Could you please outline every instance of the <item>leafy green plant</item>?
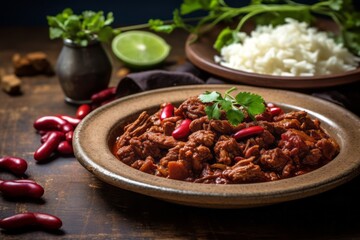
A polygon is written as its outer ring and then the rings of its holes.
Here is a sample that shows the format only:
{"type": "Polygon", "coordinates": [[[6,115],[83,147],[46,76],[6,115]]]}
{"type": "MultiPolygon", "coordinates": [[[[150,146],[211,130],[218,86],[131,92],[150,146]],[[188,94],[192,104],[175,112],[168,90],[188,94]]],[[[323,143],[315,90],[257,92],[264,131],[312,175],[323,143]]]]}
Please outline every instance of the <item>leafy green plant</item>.
{"type": "Polygon", "coordinates": [[[221,116],[223,110],[229,122],[233,125],[237,125],[243,121],[246,116],[248,116],[255,120],[255,114],[262,114],[265,110],[265,104],[263,98],[259,95],[247,92],[239,92],[234,98],[230,93],[236,90],[235,86],[225,92],[224,96],[221,95],[221,93],[214,91],[210,92],[208,91],[198,96],[201,102],[208,104],[205,108],[205,111],[209,119],[219,119],[221,116]]]}
{"type": "Polygon", "coordinates": [[[149,19],[150,28],[155,31],[171,33],[175,28],[182,28],[192,33],[199,35],[204,29],[209,30],[220,22],[229,22],[237,19],[238,23],[234,28],[226,28],[219,34],[213,48],[220,50],[223,46],[234,42],[238,42],[237,34],[248,20],[252,19],[258,24],[271,24],[276,25],[284,23],[285,18],[291,17],[299,21],[310,23],[318,16],[325,16],[331,18],[339,27],[341,33],[339,37],[339,41],[343,42],[346,47],[356,55],[360,55],[360,12],[356,11],[354,6],[352,0],[322,0],[312,4],[303,4],[288,0],[252,0],[249,5],[242,7],[232,7],[227,5],[224,0],[184,0],[180,7],[173,12],[173,21],[169,25],[158,19],[149,19]],[[185,16],[195,12],[205,12],[207,14],[194,24],[187,23],[185,16]]]}
{"type": "Polygon", "coordinates": [[[82,46],[87,46],[89,42],[94,40],[98,40],[102,42],[106,42],[110,40],[113,36],[119,33],[119,30],[114,30],[110,25],[114,20],[112,12],[109,12],[105,18],[103,11],[96,12],[92,11],[84,11],[79,15],[74,14],[73,9],[67,8],[60,13],[55,16],[47,16],[47,19],[49,27],[49,35],[51,39],[59,38],[72,40],[73,42],[82,46]]]}

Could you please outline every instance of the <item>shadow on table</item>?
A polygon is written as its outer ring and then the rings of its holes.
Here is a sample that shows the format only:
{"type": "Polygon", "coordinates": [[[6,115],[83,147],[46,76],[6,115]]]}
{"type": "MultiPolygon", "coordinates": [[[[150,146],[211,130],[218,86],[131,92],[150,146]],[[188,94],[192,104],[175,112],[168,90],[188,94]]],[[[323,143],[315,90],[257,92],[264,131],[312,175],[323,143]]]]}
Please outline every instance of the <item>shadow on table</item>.
{"type": "Polygon", "coordinates": [[[176,237],[183,237],[193,239],[222,239],[226,238],[247,239],[310,239],[338,239],[342,236],[360,236],[360,231],[356,230],[360,224],[360,196],[357,192],[360,181],[359,177],[346,184],[325,193],[299,200],[263,207],[244,209],[211,209],[183,206],[170,203],[150,197],[115,188],[104,183],[100,193],[106,204],[113,208],[117,217],[126,218],[129,222],[128,227],[136,229],[139,225],[144,229],[151,232],[159,238],[176,237]]]}

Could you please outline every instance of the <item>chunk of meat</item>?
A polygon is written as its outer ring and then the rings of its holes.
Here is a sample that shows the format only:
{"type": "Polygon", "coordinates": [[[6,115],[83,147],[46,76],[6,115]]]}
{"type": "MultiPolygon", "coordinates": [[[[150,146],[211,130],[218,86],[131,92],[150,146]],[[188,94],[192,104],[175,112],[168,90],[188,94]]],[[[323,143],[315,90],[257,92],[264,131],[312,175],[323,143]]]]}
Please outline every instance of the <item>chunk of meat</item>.
{"type": "Polygon", "coordinates": [[[176,161],[170,161],[168,164],[168,178],[172,179],[183,180],[184,180],[189,177],[190,174],[188,169],[185,165],[184,161],[182,160],[178,160],[176,161]]]}
{"type": "Polygon", "coordinates": [[[332,139],[327,139],[323,138],[316,143],[316,147],[318,147],[321,151],[323,155],[326,160],[330,160],[332,159],[339,153],[340,149],[339,145],[332,139]]]}
{"type": "Polygon", "coordinates": [[[209,120],[207,116],[205,116],[195,119],[191,122],[189,127],[191,132],[195,132],[201,130],[208,130],[209,128],[209,120]]]}
{"type": "Polygon", "coordinates": [[[222,134],[231,134],[233,132],[233,128],[229,122],[225,120],[210,120],[210,124],[211,128],[218,132],[222,134]]]}
{"type": "Polygon", "coordinates": [[[321,155],[321,150],[317,148],[313,149],[311,149],[308,155],[307,155],[303,158],[302,163],[305,165],[315,166],[319,164],[320,164],[322,153],[321,155]]]}
{"type": "Polygon", "coordinates": [[[131,164],[131,167],[135,168],[143,172],[150,174],[155,174],[157,167],[154,162],[154,160],[151,156],[147,156],[145,160],[138,160],[131,164]]]}
{"type": "Polygon", "coordinates": [[[230,182],[237,183],[247,183],[252,182],[265,181],[266,177],[260,166],[253,163],[254,157],[250,157],[252,158],[242,160],[235,164],[234,166],[230,167],[224,171],[223,172],[223,176],[224,176],[232,181],[230,182]]]}
{"type": "Polygon", "coordinates": [[[205,105],[197,98],[199,97],[193,96],[195,97],[191,97],[186,100],[174,111],[174,115],[179,116],[183,116],[184,118],[195,119],[200,118],[198,117],[206,116],[205,109],[205,105]]]}
{"type": "Polygon", "coordinates": [[[124,146],[118,149],[117,153],[116,151],[116,156],[124,163],[128,165],[129,165],[133,164],[137,159],[138,161],[138,157],[132,146],[128,145],[126,146],[124,146]]]}
{"type": "Polygon", "coordinates": [[[204,130],[200,130],[191,134],[188,139],[193,142],[194,142],[199,145],[204,145],[208,147],[210,147],[214,145],[215,137],[215,133],[211,131],[204,130]]]}
{"type": "Polygon", "coordinates": [[[242,152],[237,142],[234,138],[223,135],[219,138],[214,147],[214,150],[217,162],[222,163],[226,165],[230,165],[236,156],[241,156],[242,152]]]}
{"type": "Polygon", "coordinates": [[[296,119],[300,121],[298,122],[302,122],[307,116],[307,112],[305,111],[293,111],[291,112],[285,113],[278,116],[275,116],[274,119],[276,121],[280,121],[284,119],[296,119]]]}
{"type": "Polygon", "coordinates": [[[148,128],[152,126],[151,118],[150,117],[147,113],[148,112],[144,111],[139,116],[133,123],[131,123],[124,127],[124,133],[117,139],[116,144],[116,148],[120,148],[126,145],[128,145],[130,139],[133,137],[139,136],[145,132],[148,128]]]}
{"type": "Polygon", "coordinates": [[[313,145],[315,140],[311,137],[305,134],[304,132],[293,129],[289,129],[289,130],[281,135],[281,139],[279,142],[278,146],[290,153],[290,156],[297,156],[301,158],[307,155],[309,151],[311,146],[313,145]]]}
{"type": "Polygon", "coordinates": [[[267,150],[263,152],[260,158],[260,162],[266,169],[275,171],[280,173],[282,172],[284,167],[290,162],[291,162],[291,158],[284,154],[280,148],[277,148],[273,149],[267,150]]]}
{"type": "Polygon", "coordinates": [[[159,162],[161,166],[166,167],[169,161],[175,161],[179,159],[179,153],[180,149],[184,147],[185,143],[183,142],[178,142],[178,144],[174,147],[168,150],[167,154],[163,157],[161,158],[159,162]]]}
{"type": "Polygon", "coordinates": [[[305,130],[312,129],[319,129],[320,127],[320,121],[317,119],[312,120],[308,115],[309,114],[305,111],[293,111],[288,113],[282,114],[276,117],[274,117],[275,121],[286,125],[287,123],[288,127],[286,128],[293,128],[305,130]]]}
{"type": "Polygon", "coordinates": [[[199,144],[190,141],[185,144],[183,148],[179,149],[179,159],[187,162],[195,172],[197,171],[201,171],[203,163],[208,160],[211,160],[213,157],[211,152],[209,148],[205,146],[201,145],[197,145],[199,144]]]}
{"type": "Polygon", "coordinates": [[[178,121],[182,120],[180,116],[174,116],[176,117],[171,117],[164,119],[161,123],[162,128],[163,126],[163,131],[166,136],[171,136],[172,133],[175,129],[178,121]]]}
{"type": "Polygon", "coordinates": [[[250,147],[246,149],[245,149],[244,153],[244,157],[246,158],[250,158],[252,156],[256,156],[256,157],[260,155],[260,149],[259,145],[254,145],[250,147]]]}
{"type": "Polygon", "coordinates": [[[148,132],[144,134],[143,135],[142,137],[152,142],[157,144],[158,147],[164,149],[168,149],[176,146],[178,142],[177,140],[170,136],[166,136],[160,133],[148,132]]]}
{"type": "Polygon", "coordinates": [[[296,119],[283,119],[283,120],[275,122],[275,126],[278,130],[285,129],[300,129],[301,125],[301,123],[296,119]]]}
{"type": "Polygon", "coordinates": [[[161,151],[157,144],[144,138],[138,137],[133,137],[130,141],[130,145],[136,154],[139,158],[140,159],[144,159],[148,156],[151,156],[155,158],[159,158],[163,155],[161,155],[161,151]]]}
{"type": "Polygon", "coordinates": [[[256,144],[260,146],[260,148],[268,148],[275,143],[275,138],[268,130],[264,130],[264,132],[257,136],[255,136],[255,140],[256,144]]]}

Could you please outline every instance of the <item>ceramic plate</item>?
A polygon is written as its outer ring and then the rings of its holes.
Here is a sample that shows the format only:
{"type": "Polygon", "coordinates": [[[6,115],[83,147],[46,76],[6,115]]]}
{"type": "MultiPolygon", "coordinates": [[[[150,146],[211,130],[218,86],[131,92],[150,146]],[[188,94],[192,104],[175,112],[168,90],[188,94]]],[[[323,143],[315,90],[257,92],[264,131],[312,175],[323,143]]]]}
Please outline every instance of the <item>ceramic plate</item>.
{"type": "MultiPolygon", "coordinates": [[[[261,86],[279,88],[295,89],[302,88],[312,88],[327,87],[345,84],[360,80],[360,67],[355,70],[340,74],[325,75],[310,77],[285,77],[268,75],[252,73],[233,69],[222,66],[214,61],[214,56],[219,54],[213,47],[215,41],[222,27],[217,25],[214,29],[199,37],[197,41],[193,42],[194,35],[189,36],[185,46],[186,55],[191,62],[202,70],[223,78],[231,80],[238,83],[243,83],[256,86],[261,86]]],[[[320,20],[316,23],[319,29],[336,32],[337,26],[331,21],[320,20]]],[[[250,32],[253,27],[249,25],[244,27],[244,32],[250,32]]]]}
{"type": "Polygon", "coordinates": [[[159,105],[164,102],[180,103],[190,96],[198,95],[207,90],[215,90],[223,93],[232,86],[228,85],[193,85],[180,87],[166,88],[133,95],[112,102],[90,113],[76,128],[74,136],[74,145],[75,155],[79,162],[90,172],[103,181],[117,187],[179,204],[202,207],[221,208],[236,208],[260,206],[302,198],[323,192],[333,188],[350,180],[359,174],[360,164],[360,121],[358,117],[340,107],[325,101],[306,95],[283,90],[273,90],[247,86],[235,85],[239,91],[247,91],[259,94],[267,101],[273,102],[281,106],[286,110],[306,110],[314,118],[320,119],[322,126],[339,144],[341,149],[339,155],[328,164],[312,172],[296,177],[272,182],[245,184],[222,185],[194,183],[163,178],[151,175],[132,168],[119,161],[112,153],[111,149],[124,124],[134,121],[142,111],[146,110],[152,113],[159,109],[159,105]]]}

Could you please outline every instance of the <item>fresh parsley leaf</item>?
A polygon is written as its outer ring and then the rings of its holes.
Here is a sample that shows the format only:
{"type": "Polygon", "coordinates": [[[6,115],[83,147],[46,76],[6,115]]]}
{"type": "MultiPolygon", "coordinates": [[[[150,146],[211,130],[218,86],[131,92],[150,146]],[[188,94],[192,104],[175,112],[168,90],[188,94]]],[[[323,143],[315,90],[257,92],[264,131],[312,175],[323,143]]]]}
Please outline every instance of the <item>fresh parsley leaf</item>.
{"type": "Polygon", "coordinates": [[[150,19],[148,23],[150,29],[155,31],[157,32],[161,32],[170,33],[174,30],[175,26],[174,24],[167,24],[166,26],[162,20],[156,19],[150,19]]]}
{"type": "Polygon", "coordinates": [[[244,117],[244,115],[242,111],[233,109],[229,109],[231,110],[227,111],[226,115],[228,119],[229,123],[235,126],[239,124],[243,121],[244,117]]]}
{"type": "Polygon", "coordinates": [[[113,29],[109,26],[105,26],[107,27],[101,28],[98,32],[98,39],[102,42],[106,42],[107,40],[112,38],[114,33],[113,29]]]}
{"type": "Polygon", "coordinates": [[[329,3],[330,8],[336,11],[338,11],[342,9],[343,0],[330,0],[329,3]]]}
{"type": "Polygon", "coordinates": [[[47,16],[47,19],[49,27],[49,35],[50,39],[54,39],[59,38],[72,40],[73,42],[82,46],[87,46],[89,42],[96,39],[102,42],[108,42],[114,35],[119,33],[119,30],[114,30],[109,26],[114,20],[113,13],[109,12],[105,18],[103,11],[96,12],[92,11],[83,11],[82,14],[77,15],[73,13],[72,9],[66,8],[60,13],[55,16],[47,16]]]}
{"type": "Polygon", "coordinates": [[[232,110],[233,104],[232,106],[232,102],[224,99],[222,100],[220,100],[218,101],[221,106],[221,107],[224,111],[228,111],[232,110]]]}
{"type": "Polygon", "coordinates": [[[204,103],[208,103],[212,102],[217,101],[220,96],[220,93],[219,93],[215,91],[209,92],[208,91],[203,94],[199,95],[199,99],[204,103]]]}
{"type": "Polygon", "coordinates": [[[233,30],[228,27],[227,27],[223,29],[218,36],[214,44],[214,48],[219,51],[221,50],[221,48],[234,42],[233,37],[233,30]]]}
{"type": "Polygon", "coordinates": [[[218,5],[219,1],[217,0],[184,0],[180,7],[182,16],[183,15],[187,14],[200,10],[208,10],[216,8],[219,4],[218,5]]]}
{"type": "Polygon", "coordinates": [[[247,92],[239,92],[241,93],[237,94],[235,98],[237,103],[241,105],[246,108],[248,113],[250,117],[254,119],[255,115],[258,114],[259,114],[265,111],[265,107],[263,98],[259,95],[247,92]]]}
{"type": "Polygon", "coordinates": [[[342,34],[343,41],[344,41],[350,50],[359,56],[360,56],[360,27],[357,29],[345,31],[342,34]]]}
{"type": "Polygon", "coordinates": [[[220,112],[219,106],[218,104],[214,104],[213,107],[212,117],[215,119],[219,119],[221,115],[221,110],[220,112]]]}
{"type": "Polygon", "coordinates": [[[218,92],[214,91],[211,92],[207,91],[198,97],[201,102],[208,104],[205,108],[205,112],[209,119],[218,119],[222,116],[222,112],[224,112],[228,121],[233,125],[237,125],[243,121],[245,117],[245,113],[254,119],[254,116],[261,113],[265,111],[265,106],[263,98],[259,95],[247,92],[241,92],[237,94],[235,98],[229,94],[237,88],[231,88],[226,91],[224,97],[218,92]]]}
{"type": "Polygon", "coordinates": [[[245,105],[246,106],[250,104],[253,100],[253,97],[251,93],[247,92],[241,92],[237,94],[235,98],[237,103],[241,105],[245,105]]]}
{"type": "Polygon", "coordinates": [[[62,36],[64,32],[63,30],[59,28],[54,28],[52,26],[49,30],[50,37],[51,39],[55,39],[60,37],[62,36]]]}
{"type": "Polygon", "coordinates": [[[188,14],[198,10],[202,9],[203,7],[200,1],[198,0],[184,0],[180,7],[181,11],[181,14],[188,14]]]}
{"type": "Polygon", "coordinates": [[[250,116],[252,116],[253,119],[255,115],[263,113],[265,110],[265,106],[263,102],[253,102],[249,105],[248,106],[247,110],[250,116]]]}
{"type": "Polygon", "coordinates": [[[247,92],[239,92],[241,93],[237,94],[235,98],[237,102],[238,103],[242,105],[249,106],[253,104],[262,104],[264,103],[264,99],[259,95],[247,92]]]}

